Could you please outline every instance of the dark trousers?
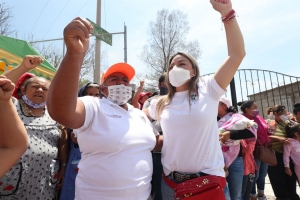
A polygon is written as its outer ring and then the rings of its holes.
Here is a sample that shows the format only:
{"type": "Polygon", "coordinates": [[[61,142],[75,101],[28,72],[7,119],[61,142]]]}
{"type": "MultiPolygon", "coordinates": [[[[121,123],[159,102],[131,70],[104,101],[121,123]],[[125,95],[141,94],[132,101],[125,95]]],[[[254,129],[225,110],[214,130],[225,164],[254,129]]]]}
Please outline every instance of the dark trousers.
{"type": "Polygon", "coordinates": [[[152,153],[153,165],[153,172],[151,184],[152,184],[152,188],[151,195],[153,200],[162,200],[161,185],[163,169],[161,161],[161,153],[152,153]]]}
{"type": "Polygon", "coordinates": [[[250,194],[253,184],[253,183],[255,179],[255,175],[254,174],[250,174],[248,175],[244,175],[243,178],[242,193],[242,199],[245,200],[249,200],[250,198],[250,194]]]}
{"type": "Polygon", "coordinates": [[[277,198],[277,199],[284,200],[299,200],[299,196],[297,195],[296,188],[296,182],[297,178],[294,169],[294,165],[291,159],[290,160],[290,168],[293,174],[292,176],[286,175],[283,160],[283,153],[276,152],[277,164],[276,166],[269,166],[268,170],[268,174],[274,193],[277,198]]]}

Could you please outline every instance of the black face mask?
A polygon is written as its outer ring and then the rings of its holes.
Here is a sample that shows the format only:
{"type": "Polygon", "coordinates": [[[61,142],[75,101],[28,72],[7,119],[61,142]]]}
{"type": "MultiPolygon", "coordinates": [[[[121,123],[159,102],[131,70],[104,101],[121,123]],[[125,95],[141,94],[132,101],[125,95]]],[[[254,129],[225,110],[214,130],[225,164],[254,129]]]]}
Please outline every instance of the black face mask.
{"type": "Polygon", "coordinates": [[[168,94],[168,89],[165,87],[160,87],[160,95],[164,95],[168,94]]]}

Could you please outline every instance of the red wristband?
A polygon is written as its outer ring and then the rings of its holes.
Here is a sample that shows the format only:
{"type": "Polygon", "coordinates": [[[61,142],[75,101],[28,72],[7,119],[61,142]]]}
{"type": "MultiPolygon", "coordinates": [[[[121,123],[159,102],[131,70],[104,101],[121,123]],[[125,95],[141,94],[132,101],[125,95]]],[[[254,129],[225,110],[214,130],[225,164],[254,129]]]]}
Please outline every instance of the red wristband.
{"type": "Polygon", "coordinates": [[[235,11],[232,9],[226,16],[221,18],[222,22],[227,22],[235,17],[235,11]]]}

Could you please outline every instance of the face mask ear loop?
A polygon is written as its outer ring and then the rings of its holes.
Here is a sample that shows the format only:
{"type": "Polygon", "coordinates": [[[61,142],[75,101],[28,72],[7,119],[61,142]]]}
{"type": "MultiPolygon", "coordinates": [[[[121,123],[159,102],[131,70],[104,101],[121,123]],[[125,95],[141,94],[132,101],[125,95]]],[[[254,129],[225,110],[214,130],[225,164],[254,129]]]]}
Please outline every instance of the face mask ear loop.
{"type": "Polygon", "coordinates": [[[191,74],[191,78],[196,76],[196,73],[195,68],[194,68],[190,70],[190,73],[193,69],[194,72],[192,76],[191,74]]]}
{"type": "Polygon", "coordinates": [[[101,91],[106,87],[108,87],[104,85],[106,84],[103,82],[100,86],[100,91],[103,96],[106,97],[106,95],[101,91]]]}

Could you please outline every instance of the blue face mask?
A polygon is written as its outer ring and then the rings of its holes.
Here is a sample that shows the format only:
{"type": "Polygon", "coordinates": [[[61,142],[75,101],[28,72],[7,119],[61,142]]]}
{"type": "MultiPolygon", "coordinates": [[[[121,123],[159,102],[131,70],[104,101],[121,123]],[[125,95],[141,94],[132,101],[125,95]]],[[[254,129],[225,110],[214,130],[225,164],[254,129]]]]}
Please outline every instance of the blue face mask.
{"type": "Polygon", "coordinates": [[[39,104],[37,104],[28,99],[29,98],[25,95],[23,95],[22,98],[25,104],[35,109],[37,109],[45,107],[46,103],[47,102],[43,102],[39,104]]]}
{"type": "Polygon", "coordinates": [[[168,94],[168,89],[165,87],[160,87],[160,95],[164,95],[168,94]]]}

